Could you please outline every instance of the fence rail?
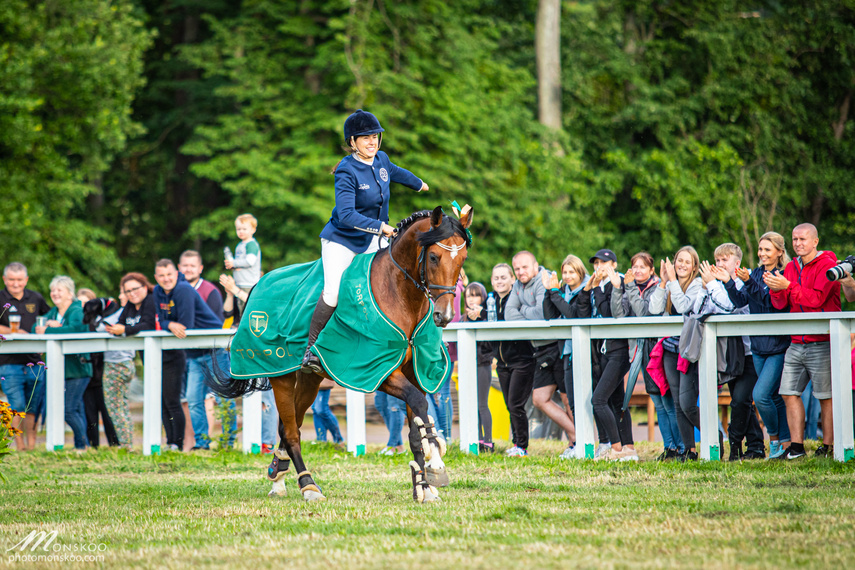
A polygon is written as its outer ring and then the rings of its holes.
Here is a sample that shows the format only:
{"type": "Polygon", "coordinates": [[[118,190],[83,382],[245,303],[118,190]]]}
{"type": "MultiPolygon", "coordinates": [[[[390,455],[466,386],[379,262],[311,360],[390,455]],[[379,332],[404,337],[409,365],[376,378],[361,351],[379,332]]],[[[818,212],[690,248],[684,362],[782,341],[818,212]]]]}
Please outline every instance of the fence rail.
{"type": "MultiPolygon", "coordinates": [[[[718,336],[802,334],[830,334],[835,460],[844,461],[854,457],[851,376],[849,334],[855,331],[855,312],[761,315],[717,315],[707,319],[699,366],[701,433],[701,458],[719,460],[716,371],[705,363],[716,361],[716,340],[718,336]]],[[[161,351],[170,349],[221,348],[227,347],[233,330],[189,330],[187,338],[179,339],[164,331],[146,331],[134,337],[115,337],[102,332],[59,335],[8,335],[9,341],[0,344],[0,353],[46,353],[47,376],[46,449],[51,450],[63,449],[64,440],[64,355],[111,350],[142,350],[144,354],[144,401],[143,450],[146,455],[160,452],[161,439],[161,351]]],[[[459,410],[460,448],[466,452],[478,454],[478,424],[476,343],[480,341],[518,340],[572,340],[574,357],[572,364],[575,379],[591,378],[590,339],[662,337],[679,334],[682,326],[681,317],[645,317],[641,318],[455,323],[443,330],[443,340],[458,342],[459,410]]],[[[577,445],[582,445],[587,457],[593,457],[595,437],[590,382],[576,381],[575,386],[577,445]]],[[[365,452],[365,394],[347,389],[347,434],[348,450],[359,456],[365,452]]],[[[248,453],[259,452],[261,440],[261,396],[257,393],[243,398],[243,450],[248,453]]]]}

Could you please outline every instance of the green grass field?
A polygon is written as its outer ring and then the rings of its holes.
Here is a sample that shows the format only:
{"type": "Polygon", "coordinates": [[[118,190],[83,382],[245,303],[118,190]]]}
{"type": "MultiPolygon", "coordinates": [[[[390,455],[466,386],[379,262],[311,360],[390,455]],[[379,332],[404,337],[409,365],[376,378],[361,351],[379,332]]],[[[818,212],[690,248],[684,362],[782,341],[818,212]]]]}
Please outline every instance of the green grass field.
{"type": "MultiPolygon", "coordinates": [[[[23,567],[25,563],[10,561],[8,550],[33,530],[58,531],[57,544],[105,543],[101,567],[379,568],[650,567],[847,567],[855,546],[855,465],[811,458],[787,464],[775,462],[676,464],[651,462],[612,464],[557,460],[560,442],[534,442],[529,458],[470,457],[451,449],[446,459],[453,485],[441,491],[442,504],[418,505],[411,498],[408,456],[355,458],[328,445],[306,445],[306,459],[329,500],[315,503],[303,503],[292,476],[287,497],[270,499],[264,475],[267,459],[232,452],[216,454],[167,454],[151,458],[110,450],[12,455],[0,467],[10,481],[0,485],[0,566],[23,567]]],[[[654,456],[654,446],[640,445],[643,458],[654,456]]],[[[25,565],[29,567],[57,567],[55,562],[25,565]]]]}

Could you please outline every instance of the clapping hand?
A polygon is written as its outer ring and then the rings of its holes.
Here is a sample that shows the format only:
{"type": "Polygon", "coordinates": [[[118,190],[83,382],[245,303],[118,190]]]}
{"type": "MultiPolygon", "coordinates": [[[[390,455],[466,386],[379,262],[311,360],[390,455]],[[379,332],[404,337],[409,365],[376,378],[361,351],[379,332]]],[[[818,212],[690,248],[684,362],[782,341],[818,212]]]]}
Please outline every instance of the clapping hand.
{"type": "Polygon", "coordinates": [[[542,282],[544,286],[547,290],[552,289],[558,289],[560,286],[560,284],[555,271],[549,272],[548,271],[541,274],[542,282]]]}
{"type": "Polygon", "coordinates": [[[614,268],[610,265],[600,266],[604,268],[604,277],[610,281],[614,288],[621,288],[621,281],[620,277],[616,272],[614,268]]]}
{"type": "Polygon", "coordinates": [[[716,279],[716,277],[712,271],[711,266],[708,261],[704,260],[705,261],[701,261],[699,268],[699,272],[705,286],[716,279]]]}
{"type": "Polygon", "coordinates": [[[729,272],[725,268],[716,266],[712,266],[711,271],[715,278],[723,283],[726,283],[731,280],[731,276],[729,272]]]}
{"type": "Polygon", "coordinates": [[[750,272],[748,269],[744,268],[737,268],[736,271],[736,276],[741,280],[746,283],[750,278],[750,272]]]}
{"type": "Polygon", "coordinates": [[[599,286],[604,277],[600,270],[596,270],[591,276],[584,288],[585,291],[590,291],[599,286]]]}
{"type": "Polygon", "coordinates": [[[634,277],[634,273],[631,268],[630,270],[629,268],[624,276],[624,284],[627,285],[633,282],[635,278],[634,277]]]}
{"type": "Polygon", "coordinates": [[[777,291],[786,290],[790,285],[790,281],[777,272],[764,272],[763,279],[767,286],[773,291],[777,291]]]}
{"type": "Polygon", "coordinates": [[[677,280],[676,271],[673,264],[670,259],[666,257],[664,264],[664,269],[665,277],[662,281],[673,281],[677,280]]]}

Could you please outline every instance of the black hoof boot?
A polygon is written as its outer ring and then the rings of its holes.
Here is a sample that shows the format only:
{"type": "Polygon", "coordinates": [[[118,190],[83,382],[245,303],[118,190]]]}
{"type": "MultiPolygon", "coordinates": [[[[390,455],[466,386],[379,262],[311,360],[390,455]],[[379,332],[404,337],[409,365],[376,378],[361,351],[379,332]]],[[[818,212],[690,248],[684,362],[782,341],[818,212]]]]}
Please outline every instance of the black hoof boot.
{"type": "Polygon", "coordinates": [[[323,373],[323,368],[318,357],[308,348],[303,358],[301,366],[301,371],[306,374],[319,373],[323,373]]]}

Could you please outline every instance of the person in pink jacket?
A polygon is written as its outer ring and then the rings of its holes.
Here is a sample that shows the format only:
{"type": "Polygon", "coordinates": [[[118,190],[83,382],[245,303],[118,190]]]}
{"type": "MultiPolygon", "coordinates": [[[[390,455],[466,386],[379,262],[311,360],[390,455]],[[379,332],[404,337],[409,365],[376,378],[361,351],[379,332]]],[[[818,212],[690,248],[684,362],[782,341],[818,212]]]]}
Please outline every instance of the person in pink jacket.
{"type": "MultiPolygon", "coordinates": [[[[831,388],[831,359],[829,335],[793,335],[785,357],[780,393],[785,402],[792,444],[786,452],[777,458],[783,460],[795,459],[806,455],[804,447],[805,411],[800,395],[809,381],[813,381],[814,396],[820,401],[823,432],[823,442],[814,454],[819,457],[833,457],[833,436],[831,388]]],[[[819,239],[816,227],[805,222],[795,227],[792,232],[793,248],[796,257],[785,267],[783,275],[778,272],[767,272],[764,276],[764,282],[769,286],[772,304],[777,309],[789,308],[791,313],[826,312],[841,311],[841,290],[840,283],[826,279],[826,271],[838,263],[834,252],[817,250],[819,239]]]]}

